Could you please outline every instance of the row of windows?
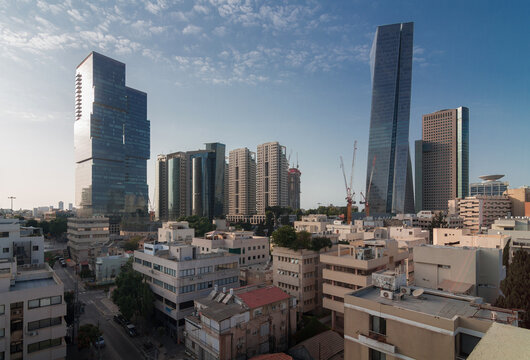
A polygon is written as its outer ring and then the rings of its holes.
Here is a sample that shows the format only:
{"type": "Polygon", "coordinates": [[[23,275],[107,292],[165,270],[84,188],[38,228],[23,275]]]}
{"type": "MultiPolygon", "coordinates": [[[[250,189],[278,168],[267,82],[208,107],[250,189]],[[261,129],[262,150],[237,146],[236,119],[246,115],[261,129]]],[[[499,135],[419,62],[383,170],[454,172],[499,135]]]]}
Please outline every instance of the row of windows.
{"type": "MultiPolygon", "coordinates": [[[[176,275],[176,270],[161,265],[137,258],[136,257],[134,262],[150,268],[152,267],[153,269],[175,277],[176,275]]],[[[238,267],[238,263],[236,262],[231,263],[215,265],[215,271],[219,271],[229,269],[233,269],[238,267]]],[[[195,275],[195,268],[190,269],[179,270],[179,277],[191,276],[195,275]]],[[[213,272],[213,266],[206,266],[198,268],[198,274],[204,274],[213,272]]],[[[264,259],[265,255],[262,256],[264,259]]],[[[256,257],[254,255],[254,260],[256,257]]]]}
{"type": "Polygon", "coordinates": [[[53,347],[60,346],[62,343],[62,338],[56,338],[54,339],[50,339],[31,344],[28,345],[27,352],[30,353],[46,349],[53,347]]]}
{"type": "Polygon", "coordinates": [[[62,321],[61,317],[57,317],[53,318],[50,318],[38,320],[39,321],[28,322],[28,330],[30,331],[53,326],[59,325],[63,322],[62,321]]]}
{"type": "Polygon", "coordinates": [[[221,279],[219,279],[215,281],[215,284],[220,286],[232,283],[238,282],[238,277],[236,276],[227,278],[221,279]]]}
{"type": "Polygon", "coordinates": [[[62,297],[63,296],[59,295],[57,296],[47,297],[38,299],[30,300],[28,302],[28,309],[31,309],[41,307],[45,307],[47,306],[61,304],[62,302],[62,297]]]}
{"type": "Polygon", "coordinates": [[[162,281],[155,278],[152,278],[148,276],[144,276],[147,282],[152,280],[153,284],[170,291],[174,293],[176,293],[176,288],[172,285],[166,283],[162,281]]]}
{"type": "Polygon", "coordinates": [[[298,291],[299,287],[297,286],[292,285],[280,282],[278,284],[279,287],[284,289],[298,291]]]}

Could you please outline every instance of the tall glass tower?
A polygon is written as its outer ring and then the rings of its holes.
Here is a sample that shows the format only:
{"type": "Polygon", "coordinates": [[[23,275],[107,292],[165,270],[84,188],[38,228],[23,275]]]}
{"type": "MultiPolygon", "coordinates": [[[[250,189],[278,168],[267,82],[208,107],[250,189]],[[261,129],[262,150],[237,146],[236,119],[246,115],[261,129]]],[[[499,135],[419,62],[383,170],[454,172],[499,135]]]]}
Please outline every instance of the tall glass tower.
{"type": "Polygon", "coordinates": [[[150,124],[147,118],[147,94],[125,86],[125,64],[92,51],[76,69],[75,96],[74,148],[76,167],[75,175],[76,187],[76,205],[83,216],[101,215],[118,216],[134,213],[139,210],[147,211],[148,198],[147,173],[146,168],[150,153],[150,124]]]}
{"type": "Polygon", "coordinates": [[[413,22],[378,26],[371,51],[372,98],[366,187],[371,189],[368,195],[371,214],[414,213],[414,200],[412,170],[409,147],[409,126],[411,91],[413,47],[413,22]],[[369,184],[374,164],[371,187],[369,184]]]}

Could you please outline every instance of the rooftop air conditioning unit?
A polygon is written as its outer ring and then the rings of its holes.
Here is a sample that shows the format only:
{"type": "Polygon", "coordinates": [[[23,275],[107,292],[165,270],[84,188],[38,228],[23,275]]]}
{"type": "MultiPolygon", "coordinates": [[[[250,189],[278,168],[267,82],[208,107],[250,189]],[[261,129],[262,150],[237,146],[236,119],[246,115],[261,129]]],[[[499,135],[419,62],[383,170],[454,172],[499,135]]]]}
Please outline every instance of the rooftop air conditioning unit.
{"type": "Polygon", "coordinates": [[[400,293],[402,294],[411,295],[412,291],[412,289],[410,287],[406,286],[402,286],[400,289],[400,293]]]}
{"type": "Polygon", "coordinates": [[[385,290],[381,290],[380,295],[381,297],[391,300],[393,299],[393,292],[391,291],[385,290]]]}

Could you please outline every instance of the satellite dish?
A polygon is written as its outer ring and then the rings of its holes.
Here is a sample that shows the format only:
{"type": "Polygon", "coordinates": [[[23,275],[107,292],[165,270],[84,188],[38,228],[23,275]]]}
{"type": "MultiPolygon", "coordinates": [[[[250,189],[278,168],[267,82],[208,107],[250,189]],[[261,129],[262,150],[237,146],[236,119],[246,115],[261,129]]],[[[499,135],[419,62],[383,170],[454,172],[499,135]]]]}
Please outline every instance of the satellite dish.
{"type": "Polygon", "coordinates": [[[413,296],[413,297],[417,298],[421,296],[424,292],[424,289],[419,288],[419,289],[414,290],[412,294],[413,296]]]}

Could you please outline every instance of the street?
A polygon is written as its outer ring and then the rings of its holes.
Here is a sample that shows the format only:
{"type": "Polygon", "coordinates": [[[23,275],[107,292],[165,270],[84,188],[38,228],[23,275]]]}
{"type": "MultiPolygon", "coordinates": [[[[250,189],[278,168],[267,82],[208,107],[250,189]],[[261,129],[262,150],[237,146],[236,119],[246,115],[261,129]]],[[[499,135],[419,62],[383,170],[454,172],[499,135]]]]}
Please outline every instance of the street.
{"type": "MultiPolygon", "coordinates": [[[[101,350],[100,359],[125,359],[129,360],[145,358],[137,346],[132,338],[128,336],[123,328],[113,321],[113,317],[116,313],[117,309],[107,297],[105,292],[101,290],[86,291],[81,282],[79,282],[79,301],[85,303],[85,311],[80,318],[80,325],[90,323],[100,327],[104,337],[106,346],[101,350]]],[[[56,264],[54,270],[63,282],[66,291],[75,290],[75,276],[74,269],[69,267],[65,268],[61,267],[60,264],[56,264]]],[[[67,357],[79,360],[91,357],[90,350],[82,350],[79,353],[75,347],[69,346],[67,357]]]]}

